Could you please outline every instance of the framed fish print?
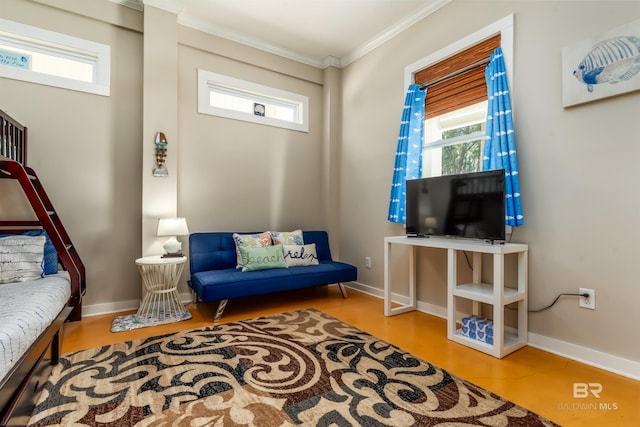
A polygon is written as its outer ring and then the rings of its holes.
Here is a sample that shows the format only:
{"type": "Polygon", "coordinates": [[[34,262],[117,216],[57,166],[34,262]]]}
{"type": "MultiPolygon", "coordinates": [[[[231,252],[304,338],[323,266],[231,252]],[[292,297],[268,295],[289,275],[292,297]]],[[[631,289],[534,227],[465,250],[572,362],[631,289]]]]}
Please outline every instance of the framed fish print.
{"type": "Polygon", "coordinates": [[[638,20],[563,48],[562,55],[563,106],[567,107],[621,94],[633,91],[640,90],[640,20],[638,20]]]}

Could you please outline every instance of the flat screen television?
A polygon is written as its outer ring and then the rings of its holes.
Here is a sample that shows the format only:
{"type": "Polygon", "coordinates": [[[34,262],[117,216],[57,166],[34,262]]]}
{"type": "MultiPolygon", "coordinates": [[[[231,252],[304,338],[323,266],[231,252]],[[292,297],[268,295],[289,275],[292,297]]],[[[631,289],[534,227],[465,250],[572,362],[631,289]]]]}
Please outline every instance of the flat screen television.
{"type": "Polygon", "coordinates": [[[441,236],[480,239],[491,241],[505,241],[505,173],[503,169],[471,173],[407,180],[406,185],[406,235],[411,236],[441,236]]]}

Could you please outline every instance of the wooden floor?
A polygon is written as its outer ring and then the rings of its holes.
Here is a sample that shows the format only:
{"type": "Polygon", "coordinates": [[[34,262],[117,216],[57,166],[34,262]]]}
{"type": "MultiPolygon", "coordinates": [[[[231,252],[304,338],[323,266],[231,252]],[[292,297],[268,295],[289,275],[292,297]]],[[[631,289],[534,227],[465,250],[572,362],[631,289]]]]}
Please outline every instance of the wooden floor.
{"type": "MultiPolygon", "coordinates": [[[[234,300],[228,304],[221,322],[228,322],[287,311],[313,307],[374,335],[432,363],[550,419],[563,426],[636,426],[640,426],[640,382],[529,347],[521,349],[502,359],[497,359],[446,339],[446,320],[416,311],[392,317],[384,317],[382,300],[351,290],[347,299],[342,298],[336,285],[281,294],[234,300]],[[573,398],[573,383],[600,383],[603,387],[599,398],[573,398]]],[[[65,324],[62,353],[145,337],[212,325],[214,304],[199,303],[188,306],[193,317],[191,320],[117,333],[110,332],[111,321],[116,314],[86,317],[80,322],[65,324]]]]}

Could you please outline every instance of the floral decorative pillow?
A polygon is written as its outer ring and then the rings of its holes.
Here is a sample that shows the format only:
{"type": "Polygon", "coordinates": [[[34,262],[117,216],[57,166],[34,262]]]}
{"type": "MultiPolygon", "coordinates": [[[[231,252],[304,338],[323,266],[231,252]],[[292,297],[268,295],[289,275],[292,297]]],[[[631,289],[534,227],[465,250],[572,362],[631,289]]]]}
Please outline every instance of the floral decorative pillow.
{"type": "Polygon", "coordinates": [[[239,248],[241,253],[243,265],[242,270],[243,272],[277,268],[287,268],[287,265],[284,259],[282,245],[271,245],[273,246],[257,247],[246,247],[242,246],[239,248]]]}
{"type": "Polygon", "coordinates": [[[316,251],[316,243],[304,245],[283,245],[284,258],[288,267],[299,266],[317,265],[319,263],[316,251]]]}
{"type": "Polygon", "coordinates": [[[45,236],[32,236],[16,235],[7,237],[0,238],[0,283],[20,282],[37,279],[43,276],[44,272],[44,254],[45,236]]]}
{"type": "Polygon", "coordinates": [[[236,248],[237,260],[237,264],[236,268],[241,269],[243,265],[241,253],[239,247],[260,247],[271,246],[272,244],[271,236],[269,232],[261,232],[263,233],[247,234],[242,234],[234,233],[233,236],[236,248]]]}
{"type": "Polygon", "coordinates": [[[274,244],[293,245],[304,245],[302,230],[298,229],[290,232],[277,232],[269,231],[274,244]]]}

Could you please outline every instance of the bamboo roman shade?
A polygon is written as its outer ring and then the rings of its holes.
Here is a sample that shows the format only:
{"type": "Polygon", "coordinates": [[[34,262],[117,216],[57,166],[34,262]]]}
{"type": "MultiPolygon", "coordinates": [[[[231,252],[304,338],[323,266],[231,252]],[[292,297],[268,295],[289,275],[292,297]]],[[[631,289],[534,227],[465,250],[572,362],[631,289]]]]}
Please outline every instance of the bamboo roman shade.
{"type": "Polygon", "coordinates": [[[416,84],[427,86],[428,88],[425,104],[425,119],[427,119],[477,103],[487,99],[487,91],[485,77],[485,68],[493,51],[500,46],[500,33],[465,50],[426,68],[416,73],[414,78],[416,84]]]}

